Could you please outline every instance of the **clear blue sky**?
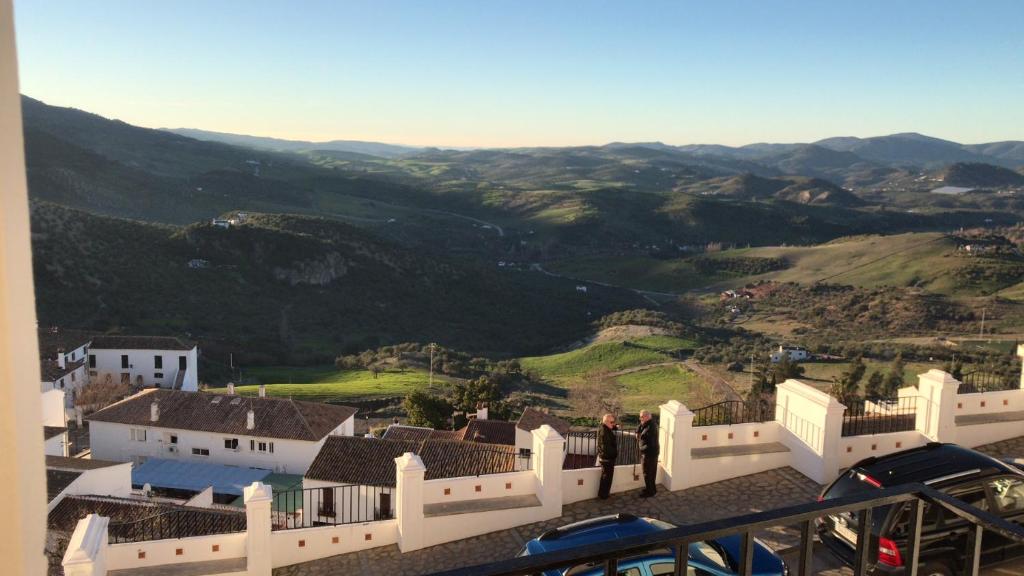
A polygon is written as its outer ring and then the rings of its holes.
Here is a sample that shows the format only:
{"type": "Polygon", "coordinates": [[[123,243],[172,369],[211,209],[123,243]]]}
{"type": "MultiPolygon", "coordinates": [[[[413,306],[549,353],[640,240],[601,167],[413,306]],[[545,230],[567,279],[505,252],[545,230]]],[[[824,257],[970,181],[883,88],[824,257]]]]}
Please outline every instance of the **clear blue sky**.
{"type": "Polygon", "coordinates": [[[52,104],[73,106],[143,126],[187,127],[298,139],[359,139],[426,145],[475,146],[567,145],[660,140],[671,144],[810,141],[836,135],[870,136],[910,130],[968,143],[1024,138],[1024,1],[806,1],[600,2],[475,0],[460,2],[193,0],[15,0],[22,92],[52,104]]]}

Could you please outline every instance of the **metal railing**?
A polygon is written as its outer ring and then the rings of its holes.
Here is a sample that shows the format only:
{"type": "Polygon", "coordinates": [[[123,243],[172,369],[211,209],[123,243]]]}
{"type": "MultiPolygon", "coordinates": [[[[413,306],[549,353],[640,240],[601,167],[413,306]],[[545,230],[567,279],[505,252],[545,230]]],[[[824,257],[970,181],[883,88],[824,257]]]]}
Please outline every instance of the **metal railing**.
{"type": "Polygon", "coordinates": [[[843,415],[842,428],[842,437],[852,436],[869,435],[914,430],[916,425],[916,397],[911,396],[892,400],[855,400],[846,402],[846,409],[843,415]]]}
{"type": "MultiPolygon", "coordinates": [[[[589,431],[571,431],[566,434],[565,457],[563,461],[563,469],[577,469],[597,467],[597,430],[589,431]]],[[[636,436],[632,431],[614,430],[618,450],[616,465],[627,465],[640,463],[640,454],[636,436]]]]}
{"type": "Polygon", "coordinates": [[[394,518],[394,487],[386,486],[356,485],[337,485],[317,488],[293,489],[274,493],[271,513],[273,530],[285,530],[318,526],[329,526],[368,522],[394,518]]]}
{"type": "Polygon", "coordinates": [[[775,407],[774,402],[764,399],[748,401],[734,400],[721,402],[693,410],[694,416],[693,427],[763,422],[773,420],[775,416],[775,407]]]}
{"type": "Polygon", "coordinates": [[[957,392],[961,394],[982,393],[1015,389],[1021,387],[1020,372],[1008,369],[1003,371],[977,370],[964,374],[957,392]]]}
{"type": "Polygon", "coordinates": [[[924,485],[909,484],[851,496],[686,526],[546,553],[519,557],[487,564],[435,573],[431,576],[526,576],[578,566],[604,567],[604,574],[617,574],[619,561],[652,552],[668,549],[673,551],[675,576],[686,576],[689,561],[687,555],[690,544],[734,535],[741,536],[740,552],[735,572],[741,576],[749,576],[753,573],[754,533],[783,526],[800,526],[800,536],[794,573],[803,576],[813,575],[815,520],[826,516],[852,512],[864,520],[858,524],[853,567],[853,576],[864,576],[872,566],[878,551],[868,546],[877,542],[870,537],[872,511],[879,507],[910,503],[907,544],[900,549],[900,557],[906,566],[915,567],[919,565],[924,508],[928,504],[940,507],[967,521],[969,541],[957,554],[962,561],[960,573],[975,576],[979,575],[982,537],[989,535],[1024,544],[1024,528],[924,485]]]}
{"type": "Polygon", "coordinates": [[[213,510],[172,509],[164,511],[141,519],[125,522],[110,523],[108,527],[109,542],[113,544],[138,542],[239,532],[246,531],[246,518],[244,513],[221,512],[213,510]]]}

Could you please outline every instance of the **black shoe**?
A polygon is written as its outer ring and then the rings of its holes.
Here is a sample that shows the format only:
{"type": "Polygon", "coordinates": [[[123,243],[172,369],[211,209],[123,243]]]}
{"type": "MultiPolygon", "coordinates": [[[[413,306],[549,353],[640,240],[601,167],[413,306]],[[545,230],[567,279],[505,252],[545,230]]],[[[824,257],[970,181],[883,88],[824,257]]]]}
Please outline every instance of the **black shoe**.
{"type": "Polygon", "coordinates": [[[640,498],[648,498],[652,496],[653,496],[653,494],[646,492],[641,492],[639,495],[640,498]]]}

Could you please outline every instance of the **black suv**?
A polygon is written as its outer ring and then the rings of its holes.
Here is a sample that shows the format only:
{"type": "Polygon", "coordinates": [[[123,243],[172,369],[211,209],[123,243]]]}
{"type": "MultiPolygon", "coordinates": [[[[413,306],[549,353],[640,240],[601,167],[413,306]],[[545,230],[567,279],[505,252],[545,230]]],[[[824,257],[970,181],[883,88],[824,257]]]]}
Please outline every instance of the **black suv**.
{"type": "MultiPolygon", "coordinates": [[[[846,496],[907,483],[923,483],[979,508],[999,515],[1012,522],[1024,524],[1024,472],[981,453],[951,444],[931,443],[925,446],[880,457],[868,458],[855,464],[824,490],[818,501],[846,496]]],[[[967,546],[968,522],[940,507],[926,504],[920,542],[921,575],[926,576],[946,576],[960,573],[963,566],[963,552],[967,546]]],[[[872,516],[869,575],[904,575],[904,560],[907,548],[909,504],[875,507],[872,516]]],[[[853,565],[858,527],[858,515],[854,512],[826,516],[818,520],[818,535],[822,542],[846,564],[853,565]]],[[[986,530],[982,539],[982,567],[1024,555],[1024,546],[986,530]]]]}

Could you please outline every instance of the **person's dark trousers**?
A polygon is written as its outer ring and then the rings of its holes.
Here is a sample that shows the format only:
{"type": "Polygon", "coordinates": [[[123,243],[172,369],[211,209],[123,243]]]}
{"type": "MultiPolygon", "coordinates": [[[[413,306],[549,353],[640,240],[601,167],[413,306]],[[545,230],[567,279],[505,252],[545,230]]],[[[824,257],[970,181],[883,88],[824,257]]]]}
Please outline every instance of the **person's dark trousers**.
{"type": "Polygon", "coordinates": [[[658,457],[656,454],[652,455],[643,454],[641,463],[645,484],[645,488],[644,493],[648,495],[653,496],[656,492],[656,479],[658,467],[658,457]]]}
{"type": "Polygon", "coordinates": [[[598,496],[601,499],[606,499],[610,496],[610,491],[613,479],[615,465],[614,461],[600,461],[601,473],[598,496]]]}

